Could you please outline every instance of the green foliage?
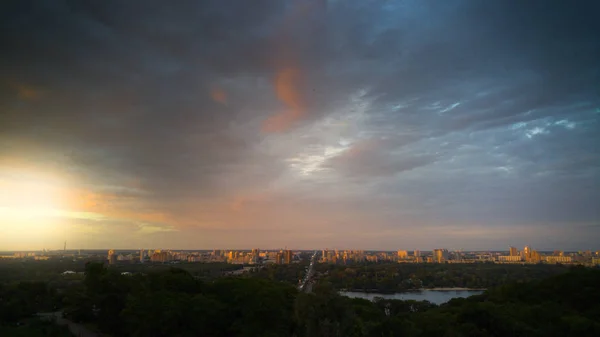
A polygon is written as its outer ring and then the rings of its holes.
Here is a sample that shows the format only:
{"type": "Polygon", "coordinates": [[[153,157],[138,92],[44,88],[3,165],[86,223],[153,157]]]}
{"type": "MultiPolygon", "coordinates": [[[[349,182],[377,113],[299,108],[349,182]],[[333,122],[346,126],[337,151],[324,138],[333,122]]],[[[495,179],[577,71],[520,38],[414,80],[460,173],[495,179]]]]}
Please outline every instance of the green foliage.
{"type": "MultiPolygon", "coordinates": [[[[478,336],[525,336],[529,337],[600,336],[600,270],[576,268],[549,278],[524,282],[507,283],[467,299],[454,299],[440,306],[424,301],[389,300],[378,298],[374,301],[347,298],[338,294],[338,284],[326,282],[340,272],[358,278],[364,283],[373,270],[368,266],[340,269],[336,266],[326,266],[328,274],[314,286],[311,294],[301,293],[289,282],[279,282],[271,278],[293,278],[299,267],[292,267],[287,273],[280,266],[246,277],[226,277],[207,280],[182,269],[169,267],[142,275],[125,276],[113,268],[92,263],[85,266],[84,282],[69,284],[58,291],[47,283],[29,282],[5,284],[0,287],[0,336],[60,336],[65,331],[53,325],[38,326],[27,322],[35,312],[50,311],[60,301],[66,319],[95,326],[102,332],[111,336],[154,337],[181,336],[242,337],[343,337],[440,336],[445,337],[478,336]]],[[[417,266],[425,269],[404,275],[435,283],[436,277],[458,274],[458,270],[417,266]],[[428,281],[426,275],[436,275],[428,281]]],[[[466,269],[462,275],[473,275],[481,272],[496,275],[513,274],[514,270],[493,270],[479,266],[484,269],[466,269]]],[[[549,271],[536,269],[525,273],[534,278],[549,271]]],[[[374,274],[396,276],[385,267],[374,274]]]]}
{"type": "Polygon", "coordinates": [[[58,326],[51,322],[43,321],[35,319],[37,320],[32,320],[20,326],[4,326],[0,325],[0,336],[5,337],[71,337],[71,334],[66,327],[58,326]]]}
{"type": "Polygon", "coordinates": [[[540,279],[567,272],[569,268],[558,265],[505,265],[485,263],[465,264],[420,264],[408,263],[404,264],[392,263],[382,264],[318,265],[318,271],[322,274],[322,278],[338,289],[384,293],[391,293],[423,288],[447,287],[470,288],[489,288],[512,282],[527,282],[540,279]]]}
{"type": "Polygon", "coordinates": [[[33,316],[36,312],[43,311],[49,311],[53,309],[56,304],[56,296],[55,292],[48,288],[48,284],[41,282],[21,282],[0,288],[0,323],[14,323],[24,318],[33,316]]]}
{"type": "Polygon", "coordinates": [[[281,281],[289,283],[293,285],[297,285],[299,280],[305,276],[306,272],[305,268],[308,268],[308,261],[303,261],[302,263],[286,264],[281,265],[277,264],[273,264],[267,265],[250,274],[251,277],[266,279],[274,281],[281,281]]]}

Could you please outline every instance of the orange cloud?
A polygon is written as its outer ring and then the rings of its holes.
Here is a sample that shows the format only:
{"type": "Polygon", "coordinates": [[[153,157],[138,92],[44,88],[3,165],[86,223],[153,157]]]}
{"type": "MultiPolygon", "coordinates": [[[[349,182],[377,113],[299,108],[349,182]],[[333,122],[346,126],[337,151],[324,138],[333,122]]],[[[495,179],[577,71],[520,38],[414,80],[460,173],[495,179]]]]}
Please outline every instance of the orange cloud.
{"type": "Polygon", "coordinates": [[[227,96],[224,90],[223,90],[219,88],[215,88],[211,90],[210,94],[212,99],[216,102],[226,105],[227,103],[227,96]]]}
{"type": "Polygon", "coordinates": [[[30,87],[24,86],[19,86],[18,91],[19,97],[23,99],[32,100],[38,99],[41,95],[42,94],[38,91],[30,87]]]}
{"type": "Polygon", "coordinates": [[[34,100],[39,99],[43,95],[42,91],[29,85],[22,84],[15,81],[8,81],[8,85],[16,91],[17,95],[20,99],[27,100],[34,100]]]}
{"type": "Polygon", "coordinates": [[[277,58],[274,63],[277,65],[278,69],[274,82],[275,90],[278,99],[286,105],[286,110],[271,116],[262,124],[262,131],[270,133],[288,131],[295,123],[304,118],[307,112],[306,110],[305,97],[302,96],[301,86],[302,76],[300,57],[298,53],[297,46],[289,43],[290,40],[288,35],[293,33],[298,26],[306,23],[307,16],[316,11],[322,11],[326,10],[326,0],[303,1],[293,2],[292,8],[282,22],[280,29],[286,38],[282,39],[276,47],[275,53],[277,58]]]}
{"type": "Polygon", "coordinates": [[[146,209],[138,211],[132,211],[132,205],[138,205],[143,201],[136,199],[132,199],[128,197],[121,197],[117,195],[109,193],[100,193],[83,190],[72,190],[69,194],[68,207],[71,211],[88,212],[97,213],[108,218],[119,219],[125,219],[144,222],[159,223],[172,223],[174,219],[162,212],[150,209],[146,209]]]}
{"type": "Polygon", "coordinates": [[[289,107],[295,110],[301,110],[301,103],[300,94],[296,86],[300,76],[299,70],[294,68],[286,68],[279,72],[278,73],[275,82],[277,97],[289,107]]]}
{"type": "Polygon", "coordinates": [[[74,190],[67,192],[67,205],[69,209],[77,211],[100,213],[104,213],[110,210],[110,205],[115,198],[114,196],[106,194],[101,194],[83,190],[74,190]]]}
{"type": "Polygon", "coordinates": [[[18,97],[24,100],[35,100],[40,99],[43,93],[41,91],[30,86],[18,84],[17,85],[13,85],[17,92],[18,97]]]}
{"type": "Polygon", "coordinates": [[[255,206],[259,203],[266,201],[266,196],[262,194],[254,193],[239,193],[234,195],[232,200],[230,204],[230,209],[237,212],[243,211],[247,211],[255,206]]]}
{"type": "Polygon", "coordinates": [[[282,132],[287,130],[296,122],[304,117],[305,113],[305,108],[303,104],[300,91],[298,88],[301,77],[301,72],[296,68],[290,66],[279,71],[275,79],[275,88],[277,96],[287,107],[287,111],[269,117],[263,124],[263,131],[268,132],[282,132]]]}

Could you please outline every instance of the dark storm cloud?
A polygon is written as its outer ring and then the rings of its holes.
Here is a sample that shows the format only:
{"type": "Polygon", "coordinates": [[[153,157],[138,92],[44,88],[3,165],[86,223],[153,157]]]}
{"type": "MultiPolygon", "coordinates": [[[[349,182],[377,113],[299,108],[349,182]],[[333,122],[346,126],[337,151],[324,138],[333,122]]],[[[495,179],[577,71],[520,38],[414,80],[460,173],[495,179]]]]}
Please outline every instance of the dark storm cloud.
{"type": "Polygon", "coordinates": [[[4,90],[1,130],[56,147],[77,163],[82,163],[77,158],[89,157],[84,162],[93,170],[126,171],[160,185],[159,178],[167,185],[177,179],[176,188],[223,170],[221,166],[245,161],[251,140],[229,131],[229,124],[238,117],[234,110],[215,103],[209,96],[210,85],[225,73],[265,72],[268,57],[259,55],[254,62],[252,53],[268,53],[268,41],[253,37],[254,33],[277,6],[256,3],[245,10],[245,21],[234,17],[218,1],[200,6],[195,2],[181,3],[185,8],[173,9],[160,3],[129,4],[72,2],[37,3],[15,2],[3,6],[10,7],[2,31],[7,52],[2,57],[7,82],[24,83],[47,93],[43,99],[15,99],[15,90],[4,90]],[[242,44],[235,39],[246,39],[242,44]]]}
{"type": "Polygon", "coordinates": [[[193,219],[192,209],[208,210],[207,199],[269,200],[274,205],[264,208],[266,213],[289,200],[309,200],[318,193],[320,205],[345,205],[373,217],[388,206],[391,212],[380,225],[392,228],[403,214],[442,221],[480,221],[491,219],[500,224],[599,221],[592,200],[597,200],[600,180],[598,149],[598,110],[600,106],[600,26],[598,1],[521,1],[268,1],[115,1],[5,1],[0,4],[0,157],[17,158],[23,163],[60,168],[77,181],[97,191],[141,200],[134,208],[168,210],[193,219]]]}
{"type": "MultiPolygon", "coordinates": [[[[394,67],[373,91],[381,104],[398,103],[402,97],[417,98],[421,101],[441,102],[447,106],[459,101],[462,105],[443,116],[435,116],[438,126],[445,130],[463,129],[494,124],[533,119],[535,114],[523,115],[533,109],[543,109],[586,97],[598,101],[598,84],[600,80],[600,69],[597,59],[600,54],[600,44],[595,33],[599,27],[592,13],[597,12],[599,5],[591,1],[582,2],[577,6],[559,2],[519,2],[511,1],[478,3],[466,1],[450,8],[431,8],[424,29],[409,29],[415,33],[395,45],[403,45],[403,54],[396,55],[385,52],[389,45],[381,47],[381,54],[395,59],[394,67]]],[[[416,120],[407,119],[419,126],[426,124],[430,130],[431,124],[421,112],[416,120]]],[[[406,116],[400,111],[395,117],[401,122],[406,116]]]]}

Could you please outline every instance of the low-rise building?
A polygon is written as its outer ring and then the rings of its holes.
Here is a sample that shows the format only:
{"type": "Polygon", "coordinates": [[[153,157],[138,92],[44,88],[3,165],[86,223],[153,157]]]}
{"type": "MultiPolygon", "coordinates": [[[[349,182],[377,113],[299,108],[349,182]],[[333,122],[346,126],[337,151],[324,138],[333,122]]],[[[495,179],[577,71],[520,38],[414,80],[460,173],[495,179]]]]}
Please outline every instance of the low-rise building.
{"type": "Polygon", "coordinates": [[[497,257],[497,261],[500,263],[519,263],[522,261],[521,256],[517,255],[513,255],[511,256],[499,256],[497,257]]]}
{"type": "Polygon", "coordinates": [[[572,257],[570,256],[546,256],[545,255],[544,260],[546,263],[571,263],[572,261],[572,257]]]}

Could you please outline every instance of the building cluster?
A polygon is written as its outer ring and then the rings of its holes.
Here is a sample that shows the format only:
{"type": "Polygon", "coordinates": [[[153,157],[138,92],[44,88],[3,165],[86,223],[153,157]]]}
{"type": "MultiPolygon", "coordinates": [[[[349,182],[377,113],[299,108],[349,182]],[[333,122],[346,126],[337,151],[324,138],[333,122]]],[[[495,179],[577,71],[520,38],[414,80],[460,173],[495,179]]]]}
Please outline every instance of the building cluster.
{"type": "MultiPolygon", "coordinates": [[[[442,248],[427,252],[418,250],[411,251],[401,250],[394,252],[385,252],[354,250],[333,250],[325,249],[321,251],[320,263],[349,264],[360,262],[371,262],[376,263],[387,262],[410,263],[476,263],[480,262],[497,263],[522,263],[571,264],[596,265],[600,264],[600,251],[594,252],[588,251],[567,253],[557,250],[553,252],[540,252],[527,246],[520,251],[514,247],[509,247],[508,252],[474,252],[452,251],[442,248]]],[[[210,252],[180,252],[165,250],[140,250],[138,259],[134,253],[124,254],[118,254],[111,250],[108,255],[109,264],[133,262],[171,263],[184,262],[222,262],[245,265],[274,263],[279,264],[288,264],[298,260],[297,254],[288,249],[283,250],[261,251],[257,248],[249,251],[223,250],[214,250],[210,252]]]]}
{"type": "Polygon", "coordinates": [[[280,264],[291,264],[293,261],[294,253],[290,250],[282,250],[280,251],[275,253],[275,263],[280,264]]]}
{"type": "MultiPolygon", "coordinates": [[[[520,252],[516,247],[509,247],[508,255],[500,255],[496,256],[496,262],[501,263],[537,263],[560,264],[583,263],[592,258],[592,251],[565,254],[564,251],[556,250],[551,253],[541,253],[534,249],[526,245],[520,252]]],[[[595,255],[600,255],[598,251],[595,255]]]]}
{"type": "Polygon", "coordinates": [[[369,255],[365,254],[365,251],[359,250],[335,250],[323,249],[322,252],[320,262],[325,263],[331,263],[335,264],[339,263],[346,264],[351,262],[372,261],[376,262],[380,260],[386,259],[388,258],[387,254],[378,256],[376,255],[369,255]]]}
{"type": "Polygon", "coordinates": [[[140,250],[139,255],[136,253],[124,253],[120,254],[113,250],[109,250],[107,258],[109,264],[126,263],[170,263],[193,262],[207,263],[214,262],[224,262],[234,264],[254,264],[267,263],[288,264],[293,262],[296,256],[291,250],[265,251],[256,248],[249,251],[239,250],[222,250],[216,249],[211,252],[204,251],[200,252],[177,251],[165,250],[140,250]]]}
{"type": "MultiPolygon", "coordinates": [[[[376,263],[392,262],[403,263],[473,263],[484,262],[505,264],[509,263],[520,264],[565,264],[600,265],[600,251],[594,252],[590,251],[566,252],[559,250],[544,252],[533,249],[529,246],[525,246],[522,250],[510,246],[507,252],[495,251],[465,252],[461,250],[455,251],[440,248],[429,251],[414,250],[414,251],[403,250],[393,251],[335,250],[325,249],[320,252],[319,263],[346,264],[367,262],[376,263]]],[[[289,264],[300,260],[302,252],[295,252],[287,249],[262,251],[257,248],[249,250],[227,250],[217,249],[210,251],[192,251],[154,250],[124,251],[118,252],[114,250],[107,251],[68,251],[64,250],[27,252],[13,252],[8,255],[0,255],[1,259],[27,259],[32,260],[67,259],[104,260],[110,264],[145,263],[208,263],[215,262],[250,265],[275,263],[276,264],[289,264]]]]}
{"type": "Polygon", "coordinates": [[[347,264],[355,262],[388,262],[411,263],[421,263],[425,262],[434,263],[440,263],[452,261],[462,261],[457,255],[450,252],[446,249],[436,249],[432,252],[428,254],[424,254],[419,250],[410,251],[404,250],[399,250],[396,252],[375,252],[373,251],[367,252],[360,250],[330,250],[326,249],[322,251],[320,262],[324,263],[343,264],[347,264]]]}
{"type": "Polygon", "coordinates": [[[504,252],[474,252],[452,251],[441,248],[426,252],[418,250],[411,251],[403,250],[399,250],[395,252],[387,252],[344,250],[323,250],[319,261],[323,263],[342,264],[347,264],[357,262],[387,262],[410,263],[476,263],[480,262],[499,263],[532,263],[563,264],[574,264],[597,265],[600,261],[600,251],[593,253],[591,251],[564,253],[563,251],[545,252],[540,252],[528,246],[521,251],[514,247],[510,247],[508,254],[504,252]]]}

